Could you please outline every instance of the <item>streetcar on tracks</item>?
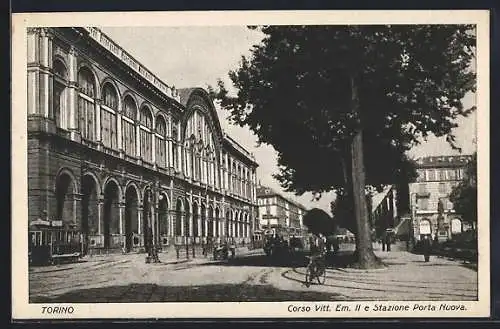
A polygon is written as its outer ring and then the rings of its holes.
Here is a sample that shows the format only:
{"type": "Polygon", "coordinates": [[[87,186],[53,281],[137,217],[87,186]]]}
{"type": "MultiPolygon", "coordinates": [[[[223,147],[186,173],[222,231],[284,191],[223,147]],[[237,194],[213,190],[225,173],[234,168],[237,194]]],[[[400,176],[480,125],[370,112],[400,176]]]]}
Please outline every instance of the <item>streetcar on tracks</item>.
{"type": "Polygon", "coordinates": [[[30,265],[48,265],[66,262],[76,262],[81,258],[84,250],[84,245],[83,236],[76,230],[65,226],[62,221],[51,221],[38,219],[30,223],[28,241],[29,241],[28,256],[30,265]]]}

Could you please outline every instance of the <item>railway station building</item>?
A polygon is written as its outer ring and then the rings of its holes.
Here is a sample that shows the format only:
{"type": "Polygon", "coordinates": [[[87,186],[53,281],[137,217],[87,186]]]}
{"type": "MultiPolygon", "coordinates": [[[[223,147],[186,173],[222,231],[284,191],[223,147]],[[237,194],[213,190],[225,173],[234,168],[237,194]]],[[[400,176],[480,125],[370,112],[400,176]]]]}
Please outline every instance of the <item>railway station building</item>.
{"type": "Polygon", "coordinates": [[[179,89],[165,83],[98,28],[30,28],[27,32],[27,96],[29,228],[31,243],[42,243],[41,227],[57,228],[61,235],[57,239],[77,239],[87,251],[98,250],[131,252],[144,250],[147,237],[163,248],[188,244],[199,244],[233,238],[238,243],[248,243],[257,225],[256,162],[255,157],[223,131],[214,105],[207,92],[201,88],[179,89]]]}

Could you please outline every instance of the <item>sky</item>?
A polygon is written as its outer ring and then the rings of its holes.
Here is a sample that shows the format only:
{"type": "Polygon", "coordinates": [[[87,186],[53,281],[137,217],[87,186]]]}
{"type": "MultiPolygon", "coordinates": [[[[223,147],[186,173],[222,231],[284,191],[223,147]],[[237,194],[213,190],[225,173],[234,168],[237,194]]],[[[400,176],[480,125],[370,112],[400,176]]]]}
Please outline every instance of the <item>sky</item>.
{"type": "MultiPolygon", "coordinates": [[[[237,68],[242,55],[249,56],[252,45],[259,43],[263,36],[260,32],[248,29],[244,26],[211,26],[209,27],[100,27],[104,32],[169,86],[178,88],[215,86],[218,78],[222,79],[228,87],[232,85],[228,77],[229,71],[237,68]]],[[[257,178],[261,184],[272,188],[287,197],[299,202],[309,209],[315,207],[329,212],[330,202],[334,200],[334,192],[323,194],[317,202],[309,192],[301,196],[284,192],[272,175],[278,172],[276,152],[272,146],[264,145],[257,147],[257,138],[248,128],[231,125],[227,119],[227,112],[218,109],[219,118],[223,130],[248,150],[254,154],[258,163],[257,178]]],[[[457,120],[459,127],[454,130],[458,143],[465,155],[475,151],[476,125],[476,112],[468,117],[457,120]]],[[[410,156],[415,157],[435,155],[451,155],[459,153],[452,149],[443,138],[430,137],[409,152],[410,156]]],[[[465,107],[475,104],[475,96],[471,94],[465,97],[463,101],[465,107]]]]}

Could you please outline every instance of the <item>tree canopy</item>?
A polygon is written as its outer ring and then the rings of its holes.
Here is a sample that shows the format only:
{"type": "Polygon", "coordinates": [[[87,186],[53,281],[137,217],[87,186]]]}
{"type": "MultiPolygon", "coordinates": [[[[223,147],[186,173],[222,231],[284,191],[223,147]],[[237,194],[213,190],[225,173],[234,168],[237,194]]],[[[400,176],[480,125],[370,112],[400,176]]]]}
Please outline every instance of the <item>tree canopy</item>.
{"type": "Polygon", "coordinates": [[[453,203],[455,211],[462,216],[463,220],[470,223],[477,223],[477,158],[477,154],[475,153],[472,158],[472,159],[467,165],[465,172],[464,179],[454,188],[450,194],[450,201],[453,203]]]}
{"type": "Polygon", "coordinates": [[[308,211],[307,211],[303,218],[303,222],[310,232],[317,235],[321,233],[326,236],[333,234],[336,230],[336,224],[333,218],[327,213],[321,209],[317,208],[314,208],[308,211]]]}
{"type": "Polygon", "coordinates": [[[376,185],[392,184],[415,177],[415,170],[405,153],[431,133],[438,137],[446,136],[449,143],[456,148],[452,129],[457,126],[455,118],[469,114],[474,108],[464,108],[462,100],[467,93],[475,91],[475,73],[470,68],[475,50],[475,33],[473,25],[412,25],[332,26],[267,26],[253,27],[261,30],[265,36],[260,44],[254,46],[250,58],[242,57],[239,67],[228,74],[237,92],[237,97],[230,97],[223,83],[219,80],[217,90],[211,89],[213,97],[218,98],[222,107],[230,111],[232,122],[242,126],[248,126],[257,136],[260,143],[272,144],[278,154],[279,173],[275,175],[283,188],[301,194],[307,191],[319,193],[332,190],[340,191],[352,201],[357,230],[357,247],[362,267],[370,267],[375,261],[371,243],[369,216],[363,193],[366,184],[376,185]]]}
{"type": "Polygon", "coordinates": [[[414,167],[404,153],[431,133],[437,136],[448,136],[448,141],[454,145],[452,130],[457,124],[453,121],[459,116],[469,114],[474,108],[464,108],[461,101],[467,92],[475,91],[475,72],[468,70],[474,53],[475,39],[473,27],[468,25],[381,25],[377,26],[268,26],[258,27],[266,36],[260,44],[254,46],[250,58],[243,57],[238,69],[228,74],[237,90],[237,97],[230,98],[224,85],[219,81],[217,94],[223,108],[230,110],[232,122],[243,126],[248,125],[262,143],[270,144],[277,150],[280,172],[275,176],[285,189],[301,194],[307,191],[322,192],[345,187],[347,173],[342,165],[346,148],[356,128],[361,125],[363,129],[363,145],[367,184],[375,185],[392,183],[402,179],[411,181],[415,176],[414,167]],[[358,78],[360,101],[360,115],[351,114],[349,105],[351,92],[347,80],[348,70],[354,70],[358,78]]]}

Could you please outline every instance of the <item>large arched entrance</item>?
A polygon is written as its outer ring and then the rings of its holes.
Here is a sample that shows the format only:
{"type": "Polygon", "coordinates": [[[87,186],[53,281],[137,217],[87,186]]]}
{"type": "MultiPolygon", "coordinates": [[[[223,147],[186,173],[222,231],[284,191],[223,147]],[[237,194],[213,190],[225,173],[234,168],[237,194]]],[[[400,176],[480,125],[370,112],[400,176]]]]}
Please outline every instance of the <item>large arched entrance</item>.
{"type": "Polygon", "coordinates": [[[119,188],[115,181],[110,180],[106,185],[104,191],[104,219],[103,224],[104,244],[104,248],[107,249],[116,247],[120,245],[120,241],[121,237],[118,236],[119,232],[119,188]],[[115,236],[120,239],[116,239],[116,241],[113,239],[115,236]]]}
{"type": "Polygon", "coordinates": [[[168,204],[166,196],[164,194],[160,194],[159,198],[158,211],[158,228],[159,238],[162,245],[166,245],[168,242],[169,225],[168,218],[168,204]]]}
{"type": "Polygon", "coordinates": [[[90,241],[89,237],[99,234],[99,225],[98,221],[99,219],[98,196],[98,186],[94,178],[90,175],[84,175],[82,178],[82,217],[81,228],[83,236],[84,254],[87,254],[89,245],[95,244],[95,240],[90,241]]]}
{"type": "Polygon", "coordinates": [[[138,233],[138,196],[138,192],[136,188],[132,185],[127,188],[125,196],[125,247],[127,252],[130,252],[135,245],[136,247],[139,243],[137,236],[134,242],[134,235],[138,233]]]}
{"type": "Polygon", "coordinates": [[[75,218],[74,209],[74,195],[76,191],[74,189],[74,182],[72,178],[68,173],[63,172],[58,175],[56,179],[56,194],[57,208],[56,219],[60,221],[67,222],[74,222],[75,218]]]}
{"type": "Polygon", "coordinates": [[[148,253],[153,243],[153,215],[154,217],[153,208],[154,203],[153,198],[153,194],[151,189],[147,188],[144,193],[143,204],[143,227],[144,245],[148,253]]]}

